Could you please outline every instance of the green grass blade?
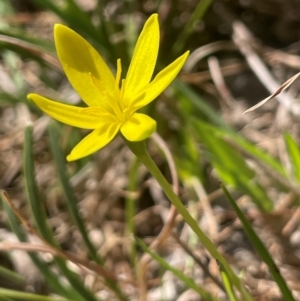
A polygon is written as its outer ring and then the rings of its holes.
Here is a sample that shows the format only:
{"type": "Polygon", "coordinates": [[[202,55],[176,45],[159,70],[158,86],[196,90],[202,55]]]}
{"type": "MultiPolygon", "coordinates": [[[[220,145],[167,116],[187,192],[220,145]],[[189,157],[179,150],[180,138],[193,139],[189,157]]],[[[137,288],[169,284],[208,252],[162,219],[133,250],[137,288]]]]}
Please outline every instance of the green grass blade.
{"type": "Polygon", "coordinates": [[[56,1],[48,0],[31,0],[36,4],[41,7],[51,11],[61,18],[63,23],[67,23],[71,28],[86,38],[90,38],[95,46],[99,47],[102,54],[110,60],[114,54],[114,50],[111,45],[105,25],[100,19],[101,25],[99,30],[95,27],[90,16],[85,12],[80,9],[76,3],[72,0],[64,0],[64,5],[59,5],[54,2],[56,1]]]}
{"type": "Polygon", "coordinates": [[[225,290],[226,290],[228,296],[230,301],[238,301],[238,300],[234,291],[233,287],[227,274],[225,269],[223,268],[222,264],[219,264],[220,271],[221,275],[225,290]]]}
{"type": "Polygon", "coordinates": [[[7,29],[0,29],[0,41],[3,43],[7,43],[14,44],[22,48],[33,49],[31,50],[36,51],[48,53],[53,55],[55,52],[54,44],[48,40],[44,39],[40,39],[33,37],[30,35],[25,31],[18,28],[11,28],[11,27],[7,29]]]}
{"type": "MultiPolygon", "coordinates": [[[[32,144],[32,133],[33,131],[31,126],[27,126],[25,130],[24,149],[23,162],[23,169],[25,181],[26,194],[28,199],[30,208],[34,219],[35,224],[41,236],[52,245],[57,248],[59,248],[59,246],[54,237],[54,236],[47,223],[47,216],[38,192],[37,184],[35,180],[34,168],[34,164],[32,144]]],[[[61,270],[72,286],[80,295],[79,300],[85,301],[86,300],[96,301],[97,300],[93,294],[88,290],[84,286],[78,275],[71,271],[67,268],[65,260],[58,258],[53,258],[61,270]]]]}
{"type": "Polygon", "coordinates": [[[300,184],[300,149],[297,143],[292,136],[288,133],[287,132],[284,136],[285,141],[287,149],[291,163],[293,172],[295,177],[300,184]]]}
{"type": "Polygon", "coordinates": [[[32,214],[37,228],[42,237],[54,246],[59,247],[47,223],[47,216],[43,206],[43,202],[39,198],[38,188],[35,180],[34,167],[34,162],[32,146],[33,141],[32,136],[33,131],[32,126],[28,126],[25,130],[24,148],[23,157],[23,168],[25,184],[26,192],[32,214]]]}
{"type": "Polygon", "coordinates": [[[15,301],[12,299],[7,297],[1,296],[0,297],[0,301],[15,301]]]}
{"type": "Polygon", "coordinates": [[[215,124],[214,130],[225,139],[229,139],[233,143],[237,145],[236,147],[242,150],[258,160],[261,161],[281,176],[286,177],[285,171],[279,161],[273,158],[267,153],[251,143],[242,137],[226,124],[222,118],[211,106],[207,104],[207,101],[197,94],[189,87],[178,80],[174,86],[175,96],[178,100],[179,109],[176,114],[183,115],[183,120],[192,127],[195,120],[205,121],[213,126],[215,124]]]}
{"type": "Polygon", "coordinates": [[[238,149],[239,148],[243,150],[243,151],[259,161],[260,161],[267,166],[274,172],[283,177],[286,178],[286,173],[283,167],[279,161],[274,158],[265,151],[248,141],[237,133],[219,128],[218,130],[220,134],[225,138],[223,139],[228,139],[234,143],[232,144],[236,144],[238,149]]]}
{"type": "Polygon", "coordinates": [[[255,171],[249,167],[239,152],[219,135],[217,128],[201,121],[194,121],[193,124],[195,132],[199,139],[205,146],[207,158],[216,169],[221,179],[228,184],[233,186],[237,189],[241,189],[247,194],[252,197],[252,199],[259,208],[264,211],[269,211],[273,208],[273,204],[263,187],[255,180],[255,171]]]}
{"type": "Polygon", "coordinates": [[[68,0],[64,0],[64,4],[62,5],[55,4],[56,1],[44,0],[31,0],[39,6],[47,9],[53,12],[59,16],[64,21],[70,23],[70,25],[74,25],[76,28],[80,28],[80,32],[84,31],[88,33],[92,36],[97,36],[97,32],[92,24],[90,19],[87,14],[82,11],[73,1],[68,0]]]}
{"type": "Polygon", "coordinates": [[[172,273],[186,285],[186,287],[190,288],[197,292],[203,299],[203,300],[210,301],[218,301],[219,299],[213,296],[203,288],[199,285],[195,283],[195,281],[191,278],[183,274],[181,271],[174,267],[170,265],[162,258],[150,249],[147,246],[144,242],[136,237],[135,240],[139,247],[140,247],[147,253],[155,260],[159,263],[160,267],[172,272],[172,273]]]}
{"type": "Polygon", "coordinates": [[[23,276],[2,266],[0,266],[0,276],[11,281],[12,282],[20,285],[24,285],[26,282],[23,276]]]}
{"type": "Polygon", "coordinates": [[[18,291],[8,289],[0,288],[0,294],[2,297],[11,298],[17,300],[40,301],[76,301],[73,299],[66,299],[58,298],[51,296],[46,296],[30,293],[29,293],[18,291]]]}
{"type": "MultiPolygon", "coordinates": [[[[49,135],[50,139],[51,150],[55,161],[57,170],[59,175],[61,185],[64,193],[67,206],[72,217],[81,235],[92,259],[98,264],[103,266],[104,260],[97,254],[97,250],[89,239],[84,222],[79,215],[78,210],[78,201],[72,188],[70,185],[66,167],[66,162],[63,154],[58,144],[59,138],[59,134],[55,123],[51,123],[48,128],[49,135]]],[[[110,280],[106,280],[107,286],[111,288],[118,296],[119,300],[128,300],[118,287],[117,284],[110,280]]]]}
{"type": "Polygon", "coordinates": [[[73,190],[69,182],[69,177],[67,173],[66,166],[66,162],[61,150],[58,144],[59,136],[56,125],[53,121],[48,128],[51,149],[56,166],[58,173],[61,185],[65,196],[66,203],[73,220],[82,236],[82,237],[92,259],[97,263],[103,265],[104,262],[102,258],[97,254],[97,250],[91,242],[89,238],[83,221],[79,215],[77,206],[79,202],[75,195],[73,190]]]}
{"type": "Polygon", "coordinates": [[[2,107],[6,107],[10,105],[14,105],[20,102],[24,102],[24,103],[28,104],[28,102],[26,96],[27,95],[14,95],[1,91],[0,92],[0,108],[2,107]]]}
{"type": "Polygon", "coordinates": [[[176,55],[177,54],[183,50],[183,49],[186,45],[186,41],[192,32],[193,32],[194,24],[202,19],[207,10],[211,4],[213,0],[201,0],[193,11],[192,15],[191,16],[185,26],[181,34],[180,34],[173,47],[173,51],[176,55]]]}
{"type": "Polygon", "coordinates": [[[174,88],[175,94],[176,99],[178,99],[178,104],[180,107],[180,111],[186,116],[185,120],[189,120],[192,115],[202,120],[206,120],[211,123],[219,126],[225,128],[229,128],[229,127],[222,118],[211,106],[207,104],[207,101],[194,92],[191,88],[179,80],[175,80],[172,86],[174,88]]]}
{"type": "MultiPolygon", "coordinates": [[[[67,288],[63,285],[55,273],[49,268],[48,264],[44,263],[36,254],[32,253],[28,253],[35,266],[37,267],[45,279],[46,282],[56,293],[69,299],[77,299],[78,295],[75,290],[71,287],[67,288]]],[[[0,195],[4,210],[8,219],[10,227],[17,237],[22,243],[27,241],[26,235],[20,226],[19,222],[14,213],[12,209],[9,204],[3,191],[0,195]]]]}
{"type": "Polygon", "coordinates": [[[271,274],[278,285],[283,296],[285,301],[295,301],[292,294],[280,272],[280,271],[273,260],[272,256],[269,253],[267,249],[253,229],[248,221],[226,188],[222,183],[221,187],[228,200],[242,223],[245,231],[262,259],[266,264],[269,268],[271,274]]]}

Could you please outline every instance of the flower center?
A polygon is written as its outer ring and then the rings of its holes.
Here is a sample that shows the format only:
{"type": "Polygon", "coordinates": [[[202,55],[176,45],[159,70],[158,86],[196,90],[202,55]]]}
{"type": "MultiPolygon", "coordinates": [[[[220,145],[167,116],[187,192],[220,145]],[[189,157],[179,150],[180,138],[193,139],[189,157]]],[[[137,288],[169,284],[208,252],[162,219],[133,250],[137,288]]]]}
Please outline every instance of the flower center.
{"type": "MultiPolygon", "coordinates": [[[[117,89],[117,99],[115,99],[110,95],[105,90],[100,81],[90,73],[89,74],[93,83],[97,88],[100,93],[105,97],[107,101],[106,103],[107,107],[102,109],[107,114],[114,116],[117,120],[116,121],[123,123],[127,121],[130,117],[129,115],[125,113],[126,114],[123,113],[124,109],[122,107],[122,99],[120,93],[121,95],[122,88],[121,90],[117,89]]],[[[125,82],[123,79],[122,83],[125,82]]]]}
{"type": "Polygon", "coordinates": [[[124,95],[126,83],[126,79],[121,79],[122,68],[120,59],[117,59],[117,67],[115,83],[115,93],[108,93],[97,78],[90,73],[89,74],[93,83],[106,100],[106,107],[102,109],[105,113],[111,115],[116,121],[124,124],[126,122],[130,119],[133,114],[135,110],[130,106],[128,102],[124,101],[124,95]],[[121,87],[119,86],[121,82],[121,87]]]}

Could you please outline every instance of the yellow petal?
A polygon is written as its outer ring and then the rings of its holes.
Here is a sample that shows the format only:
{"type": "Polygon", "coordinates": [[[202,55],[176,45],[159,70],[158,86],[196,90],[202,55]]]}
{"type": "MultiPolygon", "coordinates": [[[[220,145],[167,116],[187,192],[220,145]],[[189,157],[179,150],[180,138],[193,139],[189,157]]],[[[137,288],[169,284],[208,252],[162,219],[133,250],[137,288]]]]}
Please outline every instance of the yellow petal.
{"type": "Polygon", "coordinates": [[[166,89],[168,85],[172,82],[179,72],[183,66],[190,52],[188,51],[178,58],[159,73],[157,75],[154,79],[140,94],[145,93],[145,95],[143,98],[137,97],[131,102],[130,107],[135,111],[140,108],[145,106],[153,100],[166,89]]]}
{"type": "Polygon", "coordinates": [[[134,113],[130,119],[124,124],[122,125],[120,130],[127,140],[132,141],[140,141],[146,139],[152,135],[155,132],[156,128],[156,121],[144,114],[138,113],[134,113]]]}
{"type": "Polygon", "coordinates": [[[102,148],[110,142],[115,136],[120,128],[120,124],[116,123],[114,124],[104,124],[100,127],[96,129],[87,136],[76,145],[71,152],[67,157],[67,161],[73,161],[82,158],[91,154],[102,148]]]}
{"type": "Polygon", "coordinates": [[[128,71],[126,78],[125,85],[126,83],[124,97],[125,101],[130,99],[134,95],[140,92],[150,81],[152,77],[156,62],[158,53],[160,36],[158,20],[158,14],[153,14],[146,22],[136,44],[134,52],[128,71]]]}
{"type": "Polygon", "coordinates": [[[86,108],[73,106],[50,100],[37,94],[29,94],[28,99],[35,103],[40,109],[53,118],[63,123],[73,126],[86,129],[94,129],[98,127],[105,122],[113,122],[116,120],[113,117],[104,113],[97,108],[86,108]]]}
{"type": "Polygon", "coordinates": [[[108,67],[98,52],[81,36],[69,28],[63,25],[57,24],[54,29],[54,36],[57,53],[63,68],[69,80],[73,87],[77,92],[85,103],[90,106],[103,106],[106,101],[105,94],[109,94],[115,99],[115,80],[113,75],[108,67]],[[101,82],[101,86],[106,90],[101,94],[98,89],[93,83],[90,74],[92,74],[95,78],[101,82]]]}

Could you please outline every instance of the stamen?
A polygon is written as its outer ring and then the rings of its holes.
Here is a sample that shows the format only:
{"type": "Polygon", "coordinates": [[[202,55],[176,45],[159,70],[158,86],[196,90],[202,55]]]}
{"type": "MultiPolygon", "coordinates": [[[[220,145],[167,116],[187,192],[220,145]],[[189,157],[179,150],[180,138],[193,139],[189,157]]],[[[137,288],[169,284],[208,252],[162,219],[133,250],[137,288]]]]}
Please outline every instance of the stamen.
{"type": "Polygon", "coordinates": [[[109,105],[111,109],[112,109],[119,120],[123,121],[125,116],[124,115],[117,102],[109,96],[108,95],[108,100],[109,100],[107,104],[109,105]]]}
{"type": "Polygon", "coordinates": [[[116,81],[115,83],[116,91],[120,90],[119,89],[119,85],[122,71],[121,60],[122,59],[118,59],[117,62],[117,68],[116,77],[116,81]]]}
{"type": "Polygon", "coordinates": [[[124,114],[130,115],[132,114],[139,109],[145,105],[143,103],[141,106],[140,101],[142,101],[146,94],[145,92],[141,92],[138,96],[131,101],[130,100],[130,105],[124,110],[123,111],[124,114]]]}
{"type": "Polygon", "coordinates": [[[88,108],[84,108],[80,111],[83,113],[84,113],[95,116],[108,116],[115,117],[115,116],[106,110],[98,107],[86,107],[88,108]]]}
{"type": "Polygon", "coordinates": [[[99,117],[102,121],[113,122],[117,122],[118,120],[115,114],[109,113],[108,111],[101,108],[95,107],[87,107],[89,108],[84,108],[80,111],[84,114],[87,114],[93,116],[99,117]]]}
{"type": "Polygon", "coordinates": [[[95,86],[97,87],[99,91],[107,100],[106,104],[110,107],[115,115],[118,119],[123,121],[124,119],[124,115],[121,110],[118,104],[115,99],[112,98],[105,90],[102,86],[101,82],[90,73],[89,73],[95,86]]]}

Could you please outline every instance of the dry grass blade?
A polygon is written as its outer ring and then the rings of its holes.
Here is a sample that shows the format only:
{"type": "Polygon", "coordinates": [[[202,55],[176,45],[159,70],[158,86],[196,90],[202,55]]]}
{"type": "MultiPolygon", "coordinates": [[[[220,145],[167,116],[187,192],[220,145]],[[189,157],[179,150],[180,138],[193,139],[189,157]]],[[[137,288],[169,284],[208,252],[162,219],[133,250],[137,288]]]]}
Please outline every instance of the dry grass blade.
{"type": "MultiPolygon", "coordinates": [[[[0,243],[0,250],[10,250],[14,249],[23,250],[31,252],[46,252],[52,254],[53,256],[57,256],[74,263],[82,270],[86,273],[91,271],[101,276],[106,279],[113,281],[119,281],[118,277],[109,271],[98,265],[84,258],[82,258],[72,253],[60,250],[56,248],[49,244],[46,240],[41,237],[19,211],[14,205],[6,192],[2,190],[1,193],[2,197],[7,203],[21,222],[30,233],[36,236],[40,239],[43,244],[39,245],[33,245],[29,243],[19,243],[15,244],[4,242],[0,243]]],[[[130,281],[131,284],[136,285],[130,281]]],[[[124,279],[121,281],[126,282],[124,279]]]]}
{"type": "Polygon", "coordinates": [[[278,88],[274,93],[257,104],[246,110],[243,114],[245,114],[249,112],[253,111],[258,108],[260,107],[270,100],[274,98],[293,84],[296,79],[300,76],[300,72],[298,73],[289,79],[278,88]]]}
{"type": "MultiPolygon", "coordinates": [[[[232,38],[235,43],[238,47],[240,51],[244,56],[249,66],[259,80],[265,87],[270,93],[280,90],[280,86],[277,82],[273,75],[262,60],[258,54],[253,46],[256,42],[252,34],[249,30],[243,23],[239,21],[235,21],[233,25],[233,34],[232,38]]],[[[300,116],[300,107],[289,94],[283,93],[277,93],[277,98],[280,103],[291,113],[296,116],[300,116]]],[[[282,88],[280,92],[284,91],[282,88]]]]}
{"type": "Polygon", "coordinates": [[[8,44],[14,45],[23,49],[41,58],[42,59],[51,66],[60,71],[62,70],[61,66],[59,62],[55,57],[50,54],[45,52],[45,50],[40,49],[40,48],[20,39],[0,34],[0,41],[3,42],[10,43],[8,44]]]}
{"type": "Polygon", "coordinates": [[[198,198],[201,203],[204,213],[205,216],[206,214],[208,226],[209,237],[214,241],[217,236],[218,232],[218,225],[213,212],[211,205],[204,187],[199,179],[195,177],[194,177],[190,179],[190,183],[194,190],[198,198]]]}
{"type": "Polygon", "coordinates": [[[238,49],[237,48],[231,41],[218,41],[213,43],[205,45],[196,49],[196,50],[191,53],[184,67],[184,71],[187,72],[191,72],[191,71],[196,64],[205,57],[219,51],[223,51],[225,50],[229,51],[238,49]]]}
{"type": "Polygon", "coordinates": [[[45,245],[39,245],[30,243],[16,242],[18,243],[10,242],[4,242],[6,241],[0,243],[0,250],[3,251],[20,250],[28,252],[37,252],[48,253],[54,256],[57,256],[69,260],[77,265],[82,265],[87,269],[101,275],[102,276],[113,281],[117,281],[116,277],[111,273],[103,269],[102,267],[95,264],[68,252],[62,252],[56,249],[51,246],[45,245]]]}
{"type": "Polygon", "coordinates": [[[211,75],[211,77],[216,87],[216,88],[224,101],[229,108],[233,107],[235,103],[233,98],[228,88],[227,87],[222,74],[219,62],[217,58],[213,56],[210,56],[208,60],[208,64],[211,75]]]}

